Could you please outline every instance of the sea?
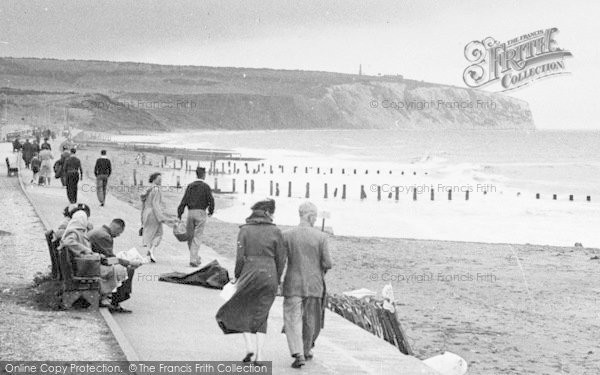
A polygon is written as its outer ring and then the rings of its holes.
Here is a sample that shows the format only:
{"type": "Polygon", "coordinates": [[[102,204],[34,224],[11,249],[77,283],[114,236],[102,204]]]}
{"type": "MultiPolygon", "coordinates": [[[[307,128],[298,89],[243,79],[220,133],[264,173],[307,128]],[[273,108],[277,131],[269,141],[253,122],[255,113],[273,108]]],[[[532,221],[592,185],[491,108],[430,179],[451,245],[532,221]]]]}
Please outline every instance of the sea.
{"type": "MultiPolygon", "coordinates": [[[[245,157],[257,157],[265,160],[250,163],[248,175],[242,162],[226,164],[223,176],[208,177],[209,183],[217,183],[220,189],[233,193],[233,180],[236,179],[236,193],[230,195],[235,203],[214,215],[225,221],[242,223],[252,202],[268,195],[278,202],[278,223],[292,225],[298,222],[296,206],[308,198],[321,208],[325,227],[339,235],[375,237],[392,237],[482,242],[527,243],[568,246],[579,243],[600,248],[600,236],[595,234],[600,223],[600,131],[533,131],[529,132],[506,130],[432,131],[410,130],[259,130],[255,131],[188,131],[143,135],[116,135],[113,139],[120,142],[151,143],[172,147],[225,149],[235,151],[245,157]],[[253,179],[256,187],[254,195],[241,189],[253,179]]],[[[181,174],[184,184],[193,177],[181,174]]]]}

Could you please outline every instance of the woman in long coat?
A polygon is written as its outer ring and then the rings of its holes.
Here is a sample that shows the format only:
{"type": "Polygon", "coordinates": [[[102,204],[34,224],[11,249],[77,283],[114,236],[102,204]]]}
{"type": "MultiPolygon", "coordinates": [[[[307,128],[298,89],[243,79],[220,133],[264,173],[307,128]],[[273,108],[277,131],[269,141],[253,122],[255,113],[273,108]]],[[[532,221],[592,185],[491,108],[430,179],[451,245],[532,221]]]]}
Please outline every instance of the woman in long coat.
{"type": "Polygon", "coordinates": [[[162,195],[160,187],[162,182],[162,178],[160,173],[155,173],[150,176],[149,181],[151,185],[141,196],[142,206],[142,210],[141,219],[143,231],[142,236],[142,243],[144,247],[148,248],[147,254],[151,262],[156,263],[153,251],[158,247],[162,239],[163,233],[163,223],[169,225],[173,225],[175,219],[167,215],[165,206],[163,202],[162,195]]]}
{"type": "Polygon", "coordinates": [[[285,252],[281,230],[273,222],[273,216],[275,209],[275,201],[270,199],[255,204],[252,208],[252,215],[246,219],[246,224],[241,226],[238,237],[235,273],[236,292],[217,312],[216,319],[224,334],[243,333],[246,346],[246,357],[242,360],[249,363],[256,352],[255,361],[261,361],[269,311],[274,301],[285,263],[285,252]]]}

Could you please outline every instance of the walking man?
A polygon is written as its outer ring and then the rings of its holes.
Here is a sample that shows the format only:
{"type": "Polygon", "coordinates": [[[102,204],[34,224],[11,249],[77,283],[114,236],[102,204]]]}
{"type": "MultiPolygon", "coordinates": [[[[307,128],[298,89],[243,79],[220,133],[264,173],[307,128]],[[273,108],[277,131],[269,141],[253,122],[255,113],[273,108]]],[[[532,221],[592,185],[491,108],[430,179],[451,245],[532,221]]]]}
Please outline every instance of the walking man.
{"type": "Polygon", "coordinates": [[[180,221],[186,207],[188,208],[187,222],[188,246],[190,253],[190,266],[196,267],[200,266],[201,260],[198,254],[201,244],[201,239],[207,218],[207,208],[208,210],[208,216],[212,216],[214,209],[214,200],[211,189],[208,184],[203,181],[206,173],[204,168],[198,167],[196,170],[197,180],[188,185],[178,209],[178,217],[180,221]]]}
{"type": "Polygon", "coordinates": [[[96,190],[98,199],[100,203],[100,206],[104,206],[106,197],[108,179],[111,175],[112,171],[111,161],[107,158],[106,154],[106,150],[102,150],[100,158],[97,159],[94,170],[94,174],[96,177],[96,190]]]}
{"type": "Polygon", "coordinates": [[[63,168],[63,174],[65,178],[67,190],[67,195],[69,202],[73,204],[77,203],[78,187],[79,178],[83,179],[83,173],[81,165],[81,161],[75,156],[76,152],[75,148],[70,149],[70,156],[64,161],[63,168]]]}
{"type": "Polygon", "coordinates": [[[30,143],[29,139],[26,139],[26,140],[22,147],[22,157],[25,163],[26,168],[28,169],[30,168],[30,164],[33,157],[34,151],[34,147],[32,143],[30,143]]]}
{"type": "Polygon", "coordinates": [[[325,284],[324,275],[332,266],[331,260],[328,249],[327,235],[314,227],[317,217],[317,207],[308,201],[299,206],[300,226],[283,233],[284,241],[287,251],[287,269],[283,284],[284,308],[284,327],[291,355],[295,358],[292,367],[299,368],[304,365],[306,359],[312,359],[313,355],[311,350],[313,347],[322,327],[324,314],[325,284]]]}

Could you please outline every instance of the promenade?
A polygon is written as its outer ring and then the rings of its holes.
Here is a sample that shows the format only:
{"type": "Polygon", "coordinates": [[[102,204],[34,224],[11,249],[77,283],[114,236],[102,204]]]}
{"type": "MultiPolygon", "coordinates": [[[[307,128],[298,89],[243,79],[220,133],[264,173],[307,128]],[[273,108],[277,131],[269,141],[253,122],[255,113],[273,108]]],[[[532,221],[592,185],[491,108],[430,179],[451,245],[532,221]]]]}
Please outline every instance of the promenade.
{"type": "MultiPolygon", "coordinates": [[[[165,227],[165,236],[160,248],[155,253],[158,263],[144,265],[138,269],[134,278],[132,299],[122,304],[125,308],[133,310],[133,314],[113,314],[119,341],[130,360],[241,360],[245,354],[242,335],[224,335],[215,322],[214,316],[222,303],[218,291],[201,287],[158,282],[160,274],[174,271],[189,272],[194,270],[188,266],[188,251],[186,245],[177,241],[170,232],[170,228],[165,227]]],[[[292,360],[289,354],[285,337],[281,332],[282,324],[282,299],[278,297],[270,313],[264,360],[273,361],[273,374],[295,374],[303,371],[315,374],[437,374],[416,358],[403,355],[396,348],[331,312],[326,313],[325,326],[314,350],[315,358],[300,371],[290,368],[292,360]]],[[[116,252],[134,247],[141,249],[141,241],[138,232],[140,224],[140,211],[110,195],[104,208],[99,206],[94,192],[81,188],[85,183],[87,187],[95,185],[92,181],[86,179],[80,183],[79,201],[91,206],[91,222],[96,226],[107,224],[115,217],[125,220],[127,227],[122,236],[115,240],[116,252]]],[[[62,218],[62,210],[68,203],[65,191],[55,179],[51,187],[25,186],[27,191],[40,216],[52,227],[57,227],[62,218]]],[[[203,264],[215,259],[233,274],[233,259],[224,259],[210,248],[202,246],[201,253],[203,264]]],[[[25,171],[21,174],[23,182],[30,182],[30,171],[25,171]]]]}

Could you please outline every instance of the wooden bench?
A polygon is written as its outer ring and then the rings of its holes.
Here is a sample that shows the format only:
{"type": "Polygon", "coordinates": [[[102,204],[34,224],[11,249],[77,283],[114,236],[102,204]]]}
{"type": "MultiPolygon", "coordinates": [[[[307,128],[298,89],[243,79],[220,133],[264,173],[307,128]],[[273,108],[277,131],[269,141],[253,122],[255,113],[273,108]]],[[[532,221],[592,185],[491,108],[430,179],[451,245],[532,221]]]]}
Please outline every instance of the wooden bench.
{"type": "Polygon", "coordinates": [[[98,309],[100,301],[100,277],[85,277],[75,276],[72,267],[72,259],[68,249],[59,249],[60,239],[55,238],[54,231],[51,230],[45,233],[49,249],[52,266],[52,275],[54,279],[61,281],[61,301],[64,308],[69,309],[79,299],[83,299],[89,303],[89,309],[98,309]]]}
{"type": "Polygon", "coordinates": [[[6,161],[7,169],[7,173],[8,177],[15,176],[19,175],[18,174],[18,168],[16,167],[11,167],[8,157],[4,160],[6,161]]]}

